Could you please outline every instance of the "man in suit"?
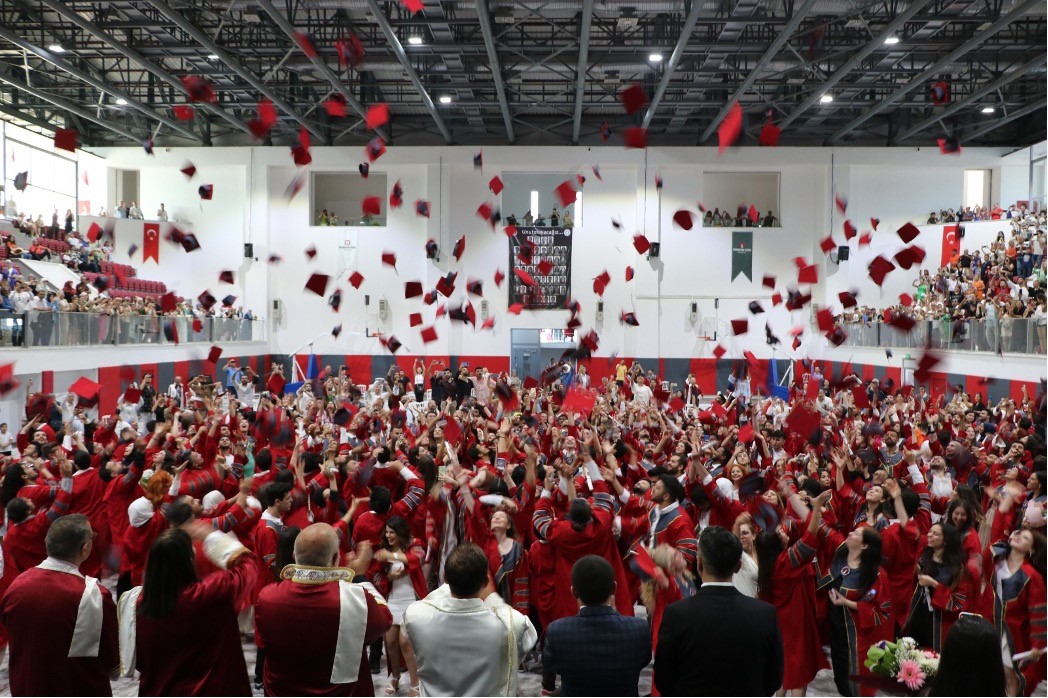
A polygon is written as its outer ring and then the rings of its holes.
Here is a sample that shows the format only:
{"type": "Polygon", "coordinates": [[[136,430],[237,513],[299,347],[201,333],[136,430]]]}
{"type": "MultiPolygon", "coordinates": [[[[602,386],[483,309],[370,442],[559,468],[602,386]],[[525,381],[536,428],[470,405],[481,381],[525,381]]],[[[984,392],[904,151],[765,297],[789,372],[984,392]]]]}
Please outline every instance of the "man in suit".
{"type": "Polygon", "coordinates": [[[743,595],[732,584],[732,576],[740,567],[742,548],[740,541],[730,532],[720,526],[710,526],[703,530],[699,542],[698,571],[703,583],[696,595],[667,606],[660,629],[654,667],[654,683],[663,696],[770,696],[781,687],[784,668],[783,644],[774,606],[743,595]]]}
{"type": "Polygon", "coordinates": [[[581,557],[574,565],[571,574],[571,592],[581,605],[578,615],[557,620],[549,625],[543,654],[543,666],[561,676],[562,686],[559,696],[637,696],[640,671],[647,666],[651,658],[651,638],[647,623],[644,619],[620,615],[615,607],[615,582],[612,566],[603,558],[595,554],[581,557]]]}

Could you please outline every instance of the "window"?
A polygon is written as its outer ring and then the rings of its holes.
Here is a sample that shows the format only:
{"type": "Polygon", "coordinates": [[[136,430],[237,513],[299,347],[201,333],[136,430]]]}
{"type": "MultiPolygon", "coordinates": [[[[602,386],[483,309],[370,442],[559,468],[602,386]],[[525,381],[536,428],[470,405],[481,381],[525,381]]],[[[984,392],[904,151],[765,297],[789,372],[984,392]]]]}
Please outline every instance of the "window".
{"type": "Polygon", "coordinates": [[[991,177],[990,170],[964,170],[963,206],[967,208],[984,207],[989,205],[991,177]]]}
{"type": "Polygon", "coordinates": [[[564,227],[565,214],[569,215],[573,227],[580,226],[581,196],[574,174],[563,172],[503,172],[502,177],[504,188],[499,196],[499,207],[504,220],[508,225],[527,225],[529,213],[533,225],[540,227],[564,227]],[[577,201],[566,206],[561,206],[560,200],[554,190],[566,181],[570,182],[576,191],[577,201]]]}
{"type": "Polygon", "coordinates": [[[703,219],[703,227],[751,227],[780,226],[780,173],[712,172],[704,172],[702,182],[702,201],[708,210],[703,219]]]}
{"type": "Polygon", "coordinates": [[[383,173],[372,173],[366,178],[355,172],[330,173],[314,172],[311,176],[311,213],[310,226],[386,226],[388,213],[387,184],[387,175],[383,173]],[[366,197],[378,197],[378,214],[363,214],[363,204],[366,197]]]}

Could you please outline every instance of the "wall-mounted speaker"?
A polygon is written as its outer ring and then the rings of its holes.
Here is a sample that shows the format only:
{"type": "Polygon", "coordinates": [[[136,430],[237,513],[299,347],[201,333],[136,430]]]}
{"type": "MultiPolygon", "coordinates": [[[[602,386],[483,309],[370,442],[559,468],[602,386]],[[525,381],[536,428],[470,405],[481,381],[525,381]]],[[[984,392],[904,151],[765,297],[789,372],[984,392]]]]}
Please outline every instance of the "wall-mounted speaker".
{"type": "Polygon", "coordinates": [[[845,261],[849,260],[850,256],[850,247],[843,245],[838,247],[837,254],[838,252],[838,262],[845,261]]]}
{"type": "Polygon", "coordinates": [[[244,258],[253,258],[254,256],[253,247],[253,243],[244,243],[244,258]]]}
{"type": "Polygon", "coordinates": [[[657,258],[660,256],[661,244],[660,242],[654,242],[650,244],[650,248],[648,254],[648,258],[657,258]]]}

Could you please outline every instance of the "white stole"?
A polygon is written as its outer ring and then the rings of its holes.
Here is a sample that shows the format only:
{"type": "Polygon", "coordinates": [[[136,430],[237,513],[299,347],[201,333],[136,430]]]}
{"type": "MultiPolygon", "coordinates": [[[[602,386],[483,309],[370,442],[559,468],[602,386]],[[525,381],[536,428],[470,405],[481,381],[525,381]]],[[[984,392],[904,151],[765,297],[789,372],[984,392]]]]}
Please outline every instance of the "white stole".
{"type": "Polygon", "coordinates": [[[135,672],[137,660],[137,603],[143,588],[138,586],[122,594],[119,599],[118,606],[120,677],[133,678],[135,672]]]}
{"type": "Polygon", "coordinates": [[[330,679],[333,684],[354,683],[360,679],[361,661],[368,616],[367,592],[362,585],[338,580],[340,605],[339,612],[339,624],[333,665],[330,679]]]}
{"type": "Polygon", "coordinates": [[[71,565],[62,564],[49,558],[39,564],[38,568],[79,577],[85,580],[85,587],[78,606],[77,617],[67,658],[85,657],[98,657],[103,623],[103,598],[97,579],[83,575],[71,565]]]}

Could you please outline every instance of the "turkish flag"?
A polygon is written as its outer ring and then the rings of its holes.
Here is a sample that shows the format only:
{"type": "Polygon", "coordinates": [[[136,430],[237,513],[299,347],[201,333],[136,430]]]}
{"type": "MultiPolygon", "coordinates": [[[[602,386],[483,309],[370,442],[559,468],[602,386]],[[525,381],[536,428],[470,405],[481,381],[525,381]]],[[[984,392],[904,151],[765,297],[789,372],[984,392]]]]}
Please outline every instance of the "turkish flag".
{"type": "Polygon", "coordinates": [[[942,250],[940,267],[946,267],[955,252],[959,253],[960,249],[959,226],[955,225],[947,225],[943,227],[942,250]]]}
{"type": "Polygon", "coordinates": [[[158,223],[145,223],[143,227],[143,262],[147,261],[151,258],[159,264],[159,241],[160,239],[158,223]]]}

